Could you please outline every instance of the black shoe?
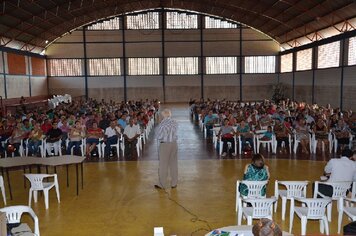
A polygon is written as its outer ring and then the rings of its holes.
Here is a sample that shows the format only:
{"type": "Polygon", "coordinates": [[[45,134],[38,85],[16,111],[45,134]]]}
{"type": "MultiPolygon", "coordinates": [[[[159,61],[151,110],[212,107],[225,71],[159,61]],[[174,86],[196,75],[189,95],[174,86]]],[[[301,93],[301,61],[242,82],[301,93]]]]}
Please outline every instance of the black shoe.
{"type": "Polygon", "coordinates": [[[158,185],[155,185],[153,186],[157,189],[164,189],[162,187],[158,185]]]}
{"type": "Polygon", "coordinates": [[[177,185],[173,186],[170,187],[173,189],[177,188],[177,185]]]}

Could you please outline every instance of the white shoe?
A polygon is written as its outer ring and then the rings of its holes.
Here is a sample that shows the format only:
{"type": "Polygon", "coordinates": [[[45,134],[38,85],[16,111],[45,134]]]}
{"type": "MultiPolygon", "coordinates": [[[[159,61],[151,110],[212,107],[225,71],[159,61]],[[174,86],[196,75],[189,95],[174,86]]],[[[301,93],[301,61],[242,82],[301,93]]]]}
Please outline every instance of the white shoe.
{"type": "Polygon", "coordinates": [[[224,157],[228,154],[225,152],[224,153],[223,152],[221,156],[224,157]]]}
{"type": "Polygon", "coordinates": [[[235,158],[236,154],[235,152],[231,154],[233,155],[231,156],[234,156],[235,158]]]}

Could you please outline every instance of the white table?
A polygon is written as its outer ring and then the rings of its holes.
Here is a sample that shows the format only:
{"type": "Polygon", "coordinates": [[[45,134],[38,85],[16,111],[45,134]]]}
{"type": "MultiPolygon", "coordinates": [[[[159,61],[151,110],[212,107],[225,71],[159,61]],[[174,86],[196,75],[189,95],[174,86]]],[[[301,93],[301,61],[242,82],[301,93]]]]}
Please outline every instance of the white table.
{"type": "MultiPolygon", "coordinates": [[[[253,236],[252,231],[252,225],[242,225],[240,226],[228,226],[216,229],[217,230],[228,232],[230,232],[238,234],[240,236],[253,236]]],[[[282,234],[282,236],[293,236],[293,235],[283,231],[282,234]]],[[[204,235],[206,236],[210,236],[213,232],[214,230],[204,235]]],[[[230,236],[235,236],[235,234],[230,234],[230,236]]]]}
{"type": "Polygon", "coordinates": [[[79,195],[79,185],[78,168],[78,164],[81,164],[81,174],[82,190],[83,188],[83,164],[85,157],[69,155],[65,155],[61,156],[56,156],[47,158],[33,157],[14,157],[4,158],[0,159],[0,167],[3,175],[5,169],[6,172],[10,197],[12,200],[12,194],[10,180],[9,173],[8,169],[14,167],[24,167],[24,172],[26,166],[37,165],[38,167],[38,172],[40,172],[40,167],[45,165],[47,169],[49,165],[50,166],[54,167],[56,173],[56,166],[65,165],[67,170],[67,187],[69,186],[68,165],[76,164],[76,169],[77,191],[77,195],[79,195]]]}

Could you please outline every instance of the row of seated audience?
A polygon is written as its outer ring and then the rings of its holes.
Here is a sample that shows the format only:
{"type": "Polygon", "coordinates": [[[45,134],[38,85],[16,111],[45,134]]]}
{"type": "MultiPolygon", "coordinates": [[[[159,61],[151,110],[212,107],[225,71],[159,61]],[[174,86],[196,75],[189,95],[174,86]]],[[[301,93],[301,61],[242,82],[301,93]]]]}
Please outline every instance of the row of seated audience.
{"type": "MultiPolygon", "coordinates": [[[[190,104],[191,113],[197,122],[200,120],[207,130],[207,137],[212,135],[211,129],[216,126],[221,126],[220,135],[224,143],[223,148],[223,156],[227,154],[227,142],[233,143],[232,150],[233,155],[236,155],[234,148],[234,135],[240,135],[243,147],[247,148],[249,144],[253,151],[253,135],[256,130],[267,130],[261,140],[270,140],[275,133],[278,149],[283,142],[287,148],[290,141],[289,136],[295,134],[297,139],[301,145],[303,154],[311,152],[309,149],[310,133],[315,134],[319,150],[324,143],[325,149],[329,148],[329,132],[331,131],[338,142],[338,146],[341,150],[346,146],[352,146],[349,139],[356,134],[356,113],[351,111],[342,111],[338,108],[333,109],[330,105],[324,106],[320,106],[316,104],[307,104],[303,102],[297,102],[286,99],[277,103],[267,100],[260,102],[246,103],[223,100],[191,101],[190,104]]],[[[281,148],[280,152],[286,152],[286,148],[281,148]]]]}
{"type": "MultiPolygon", "coordinates": [[[[72,147],[75,153],[79,153],[80,147],[84,139],[87,142],[85,153],[88,157],[95,149],[101,139],[105,144],[105,157],[109,156],[110,152],[110,145],[118,142],[118,138],[122,135],[125,139],[126,151],[130,155],[137,139],[159,107],[159,102],[155,100],[150,101],[146,100],[123,102],[117,103],[112,101],[108,102],[90,99],[87,101],[74,101],[69,104],[62,103],[54,109],[42,110],[44,109],[37,109],[30,111],[22,111],[15,114],[8,113],[4,116],[0,116],[0,140],[2,144],[0,147],[0,155],[4,156],[6,151],[9,156],[13,151],[17,155],[19,155],[20,146],[26,144],[30,155],[38,155],[40,147],[44,141],[49,144],[61,141],[62,144],[65,149],[67,154],[71,154],[72,147]]],[[[54,152],[57,156],[59,150],[57,145],[47,145],[47,153],[51,153],[50,147],[54,147],[54,152]]]]}

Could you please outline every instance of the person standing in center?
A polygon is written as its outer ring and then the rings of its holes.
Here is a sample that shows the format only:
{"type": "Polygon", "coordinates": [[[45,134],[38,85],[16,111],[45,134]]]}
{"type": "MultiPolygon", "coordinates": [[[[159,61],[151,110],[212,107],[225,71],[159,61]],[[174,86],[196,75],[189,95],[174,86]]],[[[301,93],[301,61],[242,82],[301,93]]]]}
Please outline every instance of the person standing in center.
{"type": "Polygon", "coordinates": [[[168,171],[170,171],[171,179],[171,187],[176,189],[178,180],[178,168],[177,153],[178,149],[177,142],[177,131],[178,125],[176,121],[171,118],[171,112],[168,108],[162,111],[163,119],[160,124],[158,128],[158,133],[157,137],[159,144],[159,184],[154,185],[155,188],[160,189],[166,189],[168,186],[168,171]]]}

